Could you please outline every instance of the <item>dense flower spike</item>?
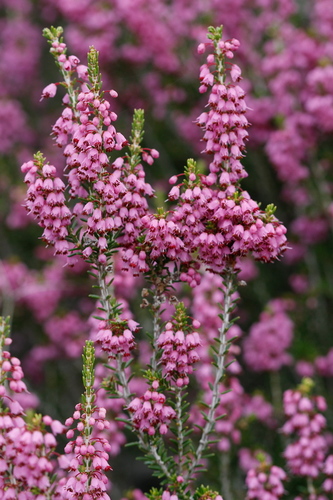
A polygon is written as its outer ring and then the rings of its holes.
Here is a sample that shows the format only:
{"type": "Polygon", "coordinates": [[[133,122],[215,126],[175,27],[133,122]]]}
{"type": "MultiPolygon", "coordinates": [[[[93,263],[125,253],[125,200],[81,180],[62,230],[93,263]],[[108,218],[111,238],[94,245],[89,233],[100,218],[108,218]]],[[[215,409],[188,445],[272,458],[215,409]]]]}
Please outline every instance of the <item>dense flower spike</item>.
{"type": "Polygon", "coordinates": [[[130,355],[130,351],[135,347],[134,335],[132,334],[138,332],[138,323],[132,320],[123,320],[119,318],[113,320],[101,321],[98,326],[98,331],[95,338],[96,343],[101,346],[102,350],[108,353],[108,356],[114,358],[118,355],[120,355],[126,358],[130,355]]]}
{"type": "MultiPolygon", "coordinates": [[[[204,48],[213,49],[214,53],[207,56],[207,63],[200,67],[200,79],[201,85],[199,91],[204,92],[211,88],[209,99],[209,111],[201,114],[197,120],[197,124],[205,131],[203,139],[206,143],[204,152],[214,155],[209,167],[211,173],[218,175],[220,184],[233,184],[248,175],[239,161],[242,157],[248,135],[247,129],[249,125],[245,114],[247,107],[244,99],[245,91],[235,83],[241,81],[241,69],[235,64],[231,64],[227,73],[225,59],[233,59],[235,50],[239,48],[240,42],[235,39],[224,42],[217,30],[210,35],[212,41],[206,43],[204,48]],[[231,81],[226,80],[229,72],[231,81]]],[[[199,51],[203,48],[200,44],[199,51]]]]}
{"type": "MultiPolygon", "coordinates": [[[[169,194],[169,200],[178,200],[178,204],[172,213],[170,218],[178,227],[187,252],[198,252],[199,259],[213,272],[221,272],[229,262],[252,253],[256,259],[266,262],[278,258],[286,249],[286,229],[274,216],[275,206],[269,205],[264,213],[247,192],[240,189],[239,181],[247,175],[240,161],[244,151],[248,124],[245,114],[247,108],[244,99],[245,93],[235,82],[240,80],[240,69],[233,63],[229,69],[226,63],[226,58],[233,58],[233,52],[239,45],[238,40],[222,41],[222,28],[211,28],[207,44],[198,46],[201,53],[207,46],[211,52],[207,57],[207,64],[202,66],[200,74],[201,85],[200,91],[205,92],[211,90],[208,102],[209,111],[200,115],[197,122],[204,132],[203,138],[206,143],[205,153],[215,155],[209,166],[210,172],[207,176],[200,174],[194,160],[188,160],[183,187],[174,185],[169,194]]],[[[178,244],[177,249],[183,251],[178,244]]]]}
{"type": "Polygon", "coordinates": [[[93,388],[94,380],[94,365],[95,357],[92,342],[87,341],[84,350],[83,358],[84,362],[83,371],[83,379],[85,388],[82,403],[76,405],[73,417],[67,418],[66,425],[70,428],[75,421],[76,428],[67,430],[67,437],[70,441],[65,448],[66,455],[61,458],[60,465],[69,472],[63,487],[64,491],[63,498],[68,499],[75,498],[81,500],[95,499],[110,500],[109,496],[106,492],[108,480],[104,473],[112,469],[107,460],[111,447],[101,431],[109,427],[109,423],[106,419],[106,409],[95,406],[95,393],[93,388]]]}
{"type": "Polygon", "coordinates": [[[186,323],[186,314],[183,302],[176,305],[176,312],[173,321],[166,324],[165,329],[160,335],[157,341],[157,345],[161,348],[162,354],[160,362],[163,366],[163,372],[166,377],[171,380],[179,387],[189,384],[189,376],[193,371],[193,364],[199,361],[199,355],[195,349],[201,344],[199,333],[195,329],[199,328],[200,324],[197,320],[193,320],[191,329],[186,323]]]}
{"type": "MultiPolygon", "coordinates": [[[[88,55],[88,68],[81,66],[76,56],[66,56],[67,48],[60,37],[61,29],[52,29],[44,31],[51,44],[51,51],[62,73],[67,93],[63,101],[65,106],[61,116],[53,127],[53,135],[57,145],[64,148],[63,153],[66,159],[66,175],[68,179],[69,193],[76,201],[72,211],[68,209],[64,191],[66,186],[57,175],[55,167],[48,164],[40,153],[35,156],[35,162],[26,162],[21,168],[25,174],[25,181],[29,186],[26,203],[27,210],[33,214],[44,229],[43,238],[47,243],[55,246],[56,253],[68,254],[70,249],[75,248],[86,260],[91,261],[93,252],[99,255],[100,261],[105,263],[106,259],[105,254],[115,246],[115,240],[121,235],[125,248],[131,247],[142,231],[143,226],[142,217],[147,214],[148,205],[145,197],[153,195],[153,190],[149,184],[145,182],[145,174],[139,157],[142,152],[142,159],[151,165],[158,156],[157,150],[142,150],[140,144],[142,138],[143,112],[137,109],[133,127],[141,128],[139,141],[133,133],[133,154],[110,161],[110,153],[122,150],[128,143],[124,136],[116,130],[113,124],[118,118],[101,89],[98,61],[98,53],[92,47],[88,55]]],[[[43,92],[43,97],[51,97],[55,95],[55,84],[50,84],[43,92]]],[[[148,271],[145,262],[138,270],[148,271]]],[[[117,92],[111,91],[111,97],[116,98],[117,92]]],[[[137,267],[132,261],[130,267],[137,267]]]]}
{"type": "Polygon", "coordinates": [[[26,386],[23,380],[24,374],[22,369],[20,360],[17,358],[12,356],[9,351],[4,348],[12,343],[10,337],[6,335],[7,327],[5,320],[1,316],[0,321],[0,347],[1,351],[0,366],[0,395],[2,398],[6,396],[11,401],[8,389],[15,393],[27,392],[26,386]]]}
{"type": "Polygon", "coordinates": [[[176,414],[172,407],[166,404],[166,396],[162,393],[158,391],[159,387],[159,382],[156,380],[151,383],[151,389],[149,389],[140,397],[135,397],[128,406],[128,410],[132,413],[132,420],[134,427],[146,433],[151,436],[155,435],[156,431],[157,431],[162,435],[167,433],[170,421],[176,417],[176,414]]]}
{"type": "Polygon", "coordinates": [[[64,192],[65,188],[65,184],[56,174],[56,168],[52,165],[45,163],[45,160],[41,154],[36,154],[34,160],[23,164],[21,168],[22,172],[25,173],[25,181],[28,186],[26,205],[27,210],[34,215],[37,220],[39,225],[44,228],[42,237],[46,243],[54,246],[57,254],[67,254],[69,247],[67,240],[68,232],[68,227],[71,221],[72,214],[66,203],[64,192]]]}

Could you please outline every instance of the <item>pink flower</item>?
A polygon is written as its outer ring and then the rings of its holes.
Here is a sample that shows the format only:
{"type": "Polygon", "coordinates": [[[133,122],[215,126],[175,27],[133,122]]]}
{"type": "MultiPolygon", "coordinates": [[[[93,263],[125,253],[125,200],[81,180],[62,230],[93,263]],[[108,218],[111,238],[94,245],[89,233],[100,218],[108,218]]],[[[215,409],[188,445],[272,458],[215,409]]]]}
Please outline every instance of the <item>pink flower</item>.
{"type": "Polygon", "coordinates": [[[54,83],[50,84],[43,89],[41,99],[39,100],[43,100],[45,98],[51,98],[55,96],[57,91],[57,87],[54,83]]]}
{"type": "Polygon", "coordinates": [[[231,77],[233,81],[233,82],[237,82],[241,80],[241,69],[236,64],[232,64],[230,72],[231,77]]]}

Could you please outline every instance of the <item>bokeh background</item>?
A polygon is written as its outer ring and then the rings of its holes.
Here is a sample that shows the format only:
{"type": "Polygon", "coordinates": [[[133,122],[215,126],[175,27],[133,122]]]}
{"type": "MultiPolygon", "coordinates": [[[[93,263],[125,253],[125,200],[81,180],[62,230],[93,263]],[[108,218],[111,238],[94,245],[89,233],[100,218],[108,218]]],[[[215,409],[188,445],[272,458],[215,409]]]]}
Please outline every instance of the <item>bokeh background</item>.
{"type": "MultiPolygon", "coordinates": [[[[0,297],[2,313],[12,317],[13,352],[21,358],[31,394],[25,403],[64,421],[81,395],[81,349],[93,326],[94,302],[88,298],[93,283],[83,262],[71,268],[40,241],[41,231],[24,209],[25,188],[19,166],[38,149],[61,171],[64,163],[61,150],[54,145],[50,134],[52,125],[60,114],[61,97],[40,101],[42,88],[60,79],[42,33],[43,27],[62,25],[70,52],[85,64],[88,47],[94,45],[99,52],[104,89],[116,89],[120,97],[113,103],[118,116],[117,129],[128,137],[134,108],[144,108],[146,120],[144,146],[157,149],[161,156],[146,173],[157,192],[151,208],[163,205],[172,175],[181,173],[188,157],[198,158],[204,170],[207,161],[202,154],[201,131],[193,121],[204,109],[206,97],[199,94],[198,76],[203,57],[197,54],[197,44],[203,42],[209,25],[224,25],[224,37],[237,38],[242,42],[235,61],[243,70],[242,86],[247,92],[248,118],[252,125],[244,164],[250,176],[241,183],[263,207],[272,202],[278,206],[276,215],[288,228],[289,249],[279,263],[263,265],[247,259],[242,266],[242,279],[248,284],[240,289],[238,332],[235,367],[226,383],[234,389],[225,407],[230,427],[219,435],[224,464],[213,460],[209,479],[220,489],[226,467],[230,467],[231,489],[241,496],[244,473],[240,467],[257,447],[264,447],[280,464],[283,444],[276,430],[281,426],[282,392],[300,383],[303,376],[313,377],[316,392],[325,395],[331,409],[333,401],[333,347],[331,327],[333,323],[333,184],[333,1],[326,0],[0,0],[0,297]]],[[[118,453],[125,438],[118,425],[114,427],[114,498],[121,497],[128,488],[144,488],[152,484],[148,473],[139,462],[134,461],[129,480],[127,466],[133,452],[118,453]]],[[[204,329],[214,329],[220,283],[211,277],[196,291],[183,290],[190,308],[201,308],[204,329]]],[[[129,304],[134,316],[149,330],[149,322],[140,306],[137,290],[140,286],[129,276],[119,279],[118,295],[129,304]]],[[[329,409],[326,416],[331,428],[333,415],[329,409]]]]}

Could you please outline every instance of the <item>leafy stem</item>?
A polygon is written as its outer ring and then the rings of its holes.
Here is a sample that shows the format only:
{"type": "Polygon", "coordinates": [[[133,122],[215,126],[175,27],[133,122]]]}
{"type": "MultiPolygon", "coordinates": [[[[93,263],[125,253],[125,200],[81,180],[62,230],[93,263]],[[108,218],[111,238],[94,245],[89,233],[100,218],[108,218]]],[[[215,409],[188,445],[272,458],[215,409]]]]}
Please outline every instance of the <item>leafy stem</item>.
{"type": "MultiPolygon", "coordinates": [[[[137,436],[138,440],[137,444],[142,451],[146,454],[146,463],[154,470],[158,469],[166,479],[171,480],[171,475],[165,462],[164,456],[160,455],[158,448],[141,429],[136,429],[131,421],[125,422],[137,436]],[[154,465],[151,466],[150,457],[153,459],[154,465]]],[[[97,272],[98,285],[100,289],[100,296],[101,308],[106,314],[108,318],[112,318],[115,314],[119,314],[119,305],[114,297],[112,286],[112,280],[108,280],[108,275],[113,269],[112,263],[105,267],[100,265],[96,268],[97,272]]],[[[123,361],[122,356],[118,354],[116,357],[116,368],[111,368],[116,376],[118,383],[114,389],[116,396],[123,399],[126,407],[131,403],[131,392],[129,386],[130,377],[127,376],[126,371],[128,364],[123,361]]]]}
{"type": "Polygon", "coordinates": [[[227,339],[226,335],[233,323],[231,319],[231,315],[235,307],[235,301],[232,296],[235,290],[235,270],[231,265],[225,272],[224,288],[222,291],[224,295],[224,301],[221,314],[222,324],[219,330],[219,336],[217,340],[218,346],[216,353],[214,365],[215,369],[215,376],[214,383],[211,385],[212,397],[209,407],[208,413],[204,415],[206,423],[202,430],[201,438],[192,462],[185,477],[185,481],[189,480],[200,465],[201,460],[209,444],[209,436],[214,428],[216,411],[220,401],[220,384],[225,372],[225,362],[230,342],[227,339]]]}
{"type": "MultiPolygon", "coordinates": [[[[88,447],[90,443],[90,437],[92,433],[91,418],[94,412],[95,393],[93,388],[94,382],[94,374],[95,352],[92,341],[86,341],[83,352],[83,368],[82,375],[85,391],[82,397],[84,412],[83,414],[84,418],[84,442],[88,447]]],[[[84,457],[85,472],[89,473],[91,466],[91,457],[84,457]]]]}
{"type": "Polygon", "coordinates": [[[60,54],[66,54],[67,50],[66,46],[63,42],[62,34],[63,32],[63,27],[58,27],[56,28],[52,26],[51,28],[45,28],[43,31],[43,36],[48,39],[51,46],[50,52],[54,56],[55,62],[58,67],[61,74],[64,80],[63,84],[67,90],[72,110],[76,119],[79,120],[80,112],[76,109],[77,101],[77,95],[78,93],[74,85],[75,81],[71,79],[73,71],[64,69],[64,67],[59,63],[58,58],[60,54]]]}

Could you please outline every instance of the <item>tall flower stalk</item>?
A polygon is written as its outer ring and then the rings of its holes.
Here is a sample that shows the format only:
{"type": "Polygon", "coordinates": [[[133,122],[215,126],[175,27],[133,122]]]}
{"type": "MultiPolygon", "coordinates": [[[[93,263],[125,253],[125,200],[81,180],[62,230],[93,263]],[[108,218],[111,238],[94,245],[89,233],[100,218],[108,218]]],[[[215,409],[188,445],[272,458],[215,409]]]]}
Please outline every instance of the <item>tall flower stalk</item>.
{"type": "Polygon", "coordinates": [[[65,492],[64,498],[76,498],[80,500],[84,500],[100,498],[104,500],[110,500],[110,496],[105,492],[109,481],[104,473],[112,469],[108,462],[108,453],[111,447],[101,431],[108,428],[109,423],[106,419],[106,409],[96,405],[96,397],[94,387],[94,373],[95,353],[92,341],[86,341],[83,353],[83,377],[84,393],[82,397],[82,402],[76,405],[73,416],[67,419],[66,424],[70,428],[75,422],[75,428],[67,430],[67,437],[69,441],[65,448],[65,452],[71,457],[68,461],[68,476],[63,488],[65,492]]]}

